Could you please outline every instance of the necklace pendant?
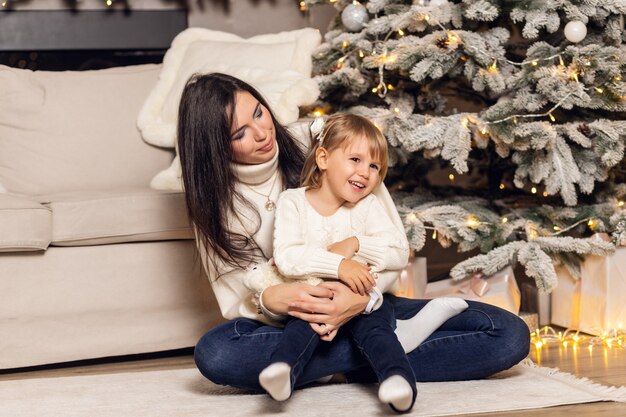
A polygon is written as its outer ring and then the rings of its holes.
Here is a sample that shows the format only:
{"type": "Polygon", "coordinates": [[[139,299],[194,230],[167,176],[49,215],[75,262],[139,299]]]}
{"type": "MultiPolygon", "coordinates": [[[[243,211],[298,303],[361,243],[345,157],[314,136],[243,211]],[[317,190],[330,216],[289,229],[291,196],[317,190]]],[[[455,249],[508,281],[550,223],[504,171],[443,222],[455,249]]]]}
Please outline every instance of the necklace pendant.
{"type": "Polygon", "coordinates": [[[264,206],[266,210],[271,212],[271,211],[275,210],[276,206],[274,202],[272,200],[268,199],[265,204],[264,206]]]}

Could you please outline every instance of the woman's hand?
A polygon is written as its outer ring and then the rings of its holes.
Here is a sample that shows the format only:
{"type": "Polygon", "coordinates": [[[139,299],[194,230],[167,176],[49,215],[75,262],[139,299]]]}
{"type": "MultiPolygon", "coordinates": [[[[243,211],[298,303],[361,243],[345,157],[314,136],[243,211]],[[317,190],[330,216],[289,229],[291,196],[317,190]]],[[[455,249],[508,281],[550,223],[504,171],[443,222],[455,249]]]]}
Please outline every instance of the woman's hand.
{"type": "Polygon", "coordinates": [[[284,283],[272,286],[265,289],[262,294],[263,300],[263,305],[270,311],[276,314],[288,314],[290,307],[293,303],[304,303],[312,307],[307,311],[317,311],[324,310],[323,306],[329,303],[333,296],[333,290],[319,286],[314,286],[304,283],[284,283]]]}
{"type": "Polygon", "coordinates": [[[341,241],[333,243],[327,247],[328,251],[342,256],[347,259],[351,259],[359,249],[360,247],[358,239],[354,235],[341,241]]]}
{"type": "Polygon", "coordinates": [[[295,317],[317,325],[312,326],[315,331],[319,334],[322,340],[329,341],[334,338],[338,329],[353,317],[362,312],[365,308],[370,299],[369,295],[362,296],[354,292],[343,283],[329,281],[318,284],[317,288],[323,288],[329,290],[333,293],[332,299],[325,299],[321,300],[316,303],[300,302],[292,302],[289,309],[288,314],[295,317]]]}

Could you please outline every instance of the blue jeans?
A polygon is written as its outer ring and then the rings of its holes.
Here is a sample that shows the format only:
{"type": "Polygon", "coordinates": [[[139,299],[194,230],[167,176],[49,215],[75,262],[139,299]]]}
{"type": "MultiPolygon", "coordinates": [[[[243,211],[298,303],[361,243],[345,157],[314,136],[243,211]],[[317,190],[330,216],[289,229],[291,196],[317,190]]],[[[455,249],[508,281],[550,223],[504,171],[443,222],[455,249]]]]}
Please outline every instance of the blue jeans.
{"type": "MultiPolygon", "coordinates": [[[[359,315],[349,321],[342,330],[348,331],[359,350],[365,356],[375,375],[376,381],[381,382],[393,375],[399,375],[408,381],[415,381],[415,377],[406,355],[394,332],[395,324],[395,318],[393,306],[389,300],[385,300],[380,308],[369,315],[359,315]]],[[[276,348],[270,356],[271,363],[284,362],[291,366],[291,388],[297,386],[308,363],[322,342],[318,334],[314,332],[308,322],[291,317],[286,324],[276,348]]]]}
{"type": "MultiPolygon", "coordinates": [[[[528,356],[530,339],[528,327],[519,317],[500,308],[479,302],[468,301],[469,308],[447,321],[418,347],[407,355],[417,381],[443,381],[479,379],[509,368],[528,356]]],[[[258,374],[271,363],[270,357],[281,340],[283,329],[267,325],[254,320],[242,318],[229,321],[210,330],[199,341],[194,351],[196,365],[202,374],[214,383],[256,391],[263,391],[258,382],[258,374]]],[[[371,382],[377,379],[367,360],[343,327],[331,343],[320,343],[296,383],[295,389],[325,376],[341,373],[345,374],[349,382],[371,382]]],[[[400,298],[386,293],[384,298],[393,306],[396,319],[407,319],[416,314],[428,301],[400,298]]]]}

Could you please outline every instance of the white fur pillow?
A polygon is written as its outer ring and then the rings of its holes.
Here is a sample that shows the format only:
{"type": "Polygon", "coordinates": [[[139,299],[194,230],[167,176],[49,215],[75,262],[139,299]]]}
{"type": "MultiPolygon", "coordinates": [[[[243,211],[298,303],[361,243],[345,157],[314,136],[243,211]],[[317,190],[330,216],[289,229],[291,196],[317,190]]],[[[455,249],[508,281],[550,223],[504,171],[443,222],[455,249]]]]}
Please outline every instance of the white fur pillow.
{"type": "MultiPolygon", "coordinates": [[[[321,36],[317,30],[309,28],[275,34],[261,35],[246,39],[228,33],[198,28],[190,28],[180,33],[174,40],[163,61],[163,67],[157,83],[147,99],[138,117],[137,124],[145,141],[154,145],[165,147],[175,147],[178,107],[182,91],[189,77],[196,73],[223,72],[241,79],[256,87],[269,103],[278,120],[285,125],[298,119],[299,106],[313,103],[319,95],[317,84],[310,78],[312,69],[311,54],[321,41],[321,36]]],[[[180,164],[176,156],[171,167],[155,176],[151,183],[152,188],[181,190],[180,164]]]]}

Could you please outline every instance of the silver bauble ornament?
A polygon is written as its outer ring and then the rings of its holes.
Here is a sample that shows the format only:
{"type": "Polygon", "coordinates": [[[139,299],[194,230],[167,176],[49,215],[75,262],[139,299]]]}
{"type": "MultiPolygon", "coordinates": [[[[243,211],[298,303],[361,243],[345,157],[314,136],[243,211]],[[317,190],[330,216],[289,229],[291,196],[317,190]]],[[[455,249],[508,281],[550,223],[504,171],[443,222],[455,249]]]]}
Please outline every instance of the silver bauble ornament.
{"type": "Polygon", "coordinates": [[[579,21],[570,21],[565,25],[564,30],[564,34],[568,41],[575,43],[582,41],[586,37],[587,31],[587,27],[583,22],[579,21]]]}
{"type": "Polygon", "coordinates": [[[341,19],[344,26],[350,31],[360,31],[366,25],[369,20],[367,9],[359,3],[353,3],[344,8],[341,14],[341,19]]]}
{"type": "Polygon", "coordinates": [[[446,0],[413,0],[413,4],[416,5],[427,7],[437,7],[442,6],[448,3],[448,1],[446,0]]]}

